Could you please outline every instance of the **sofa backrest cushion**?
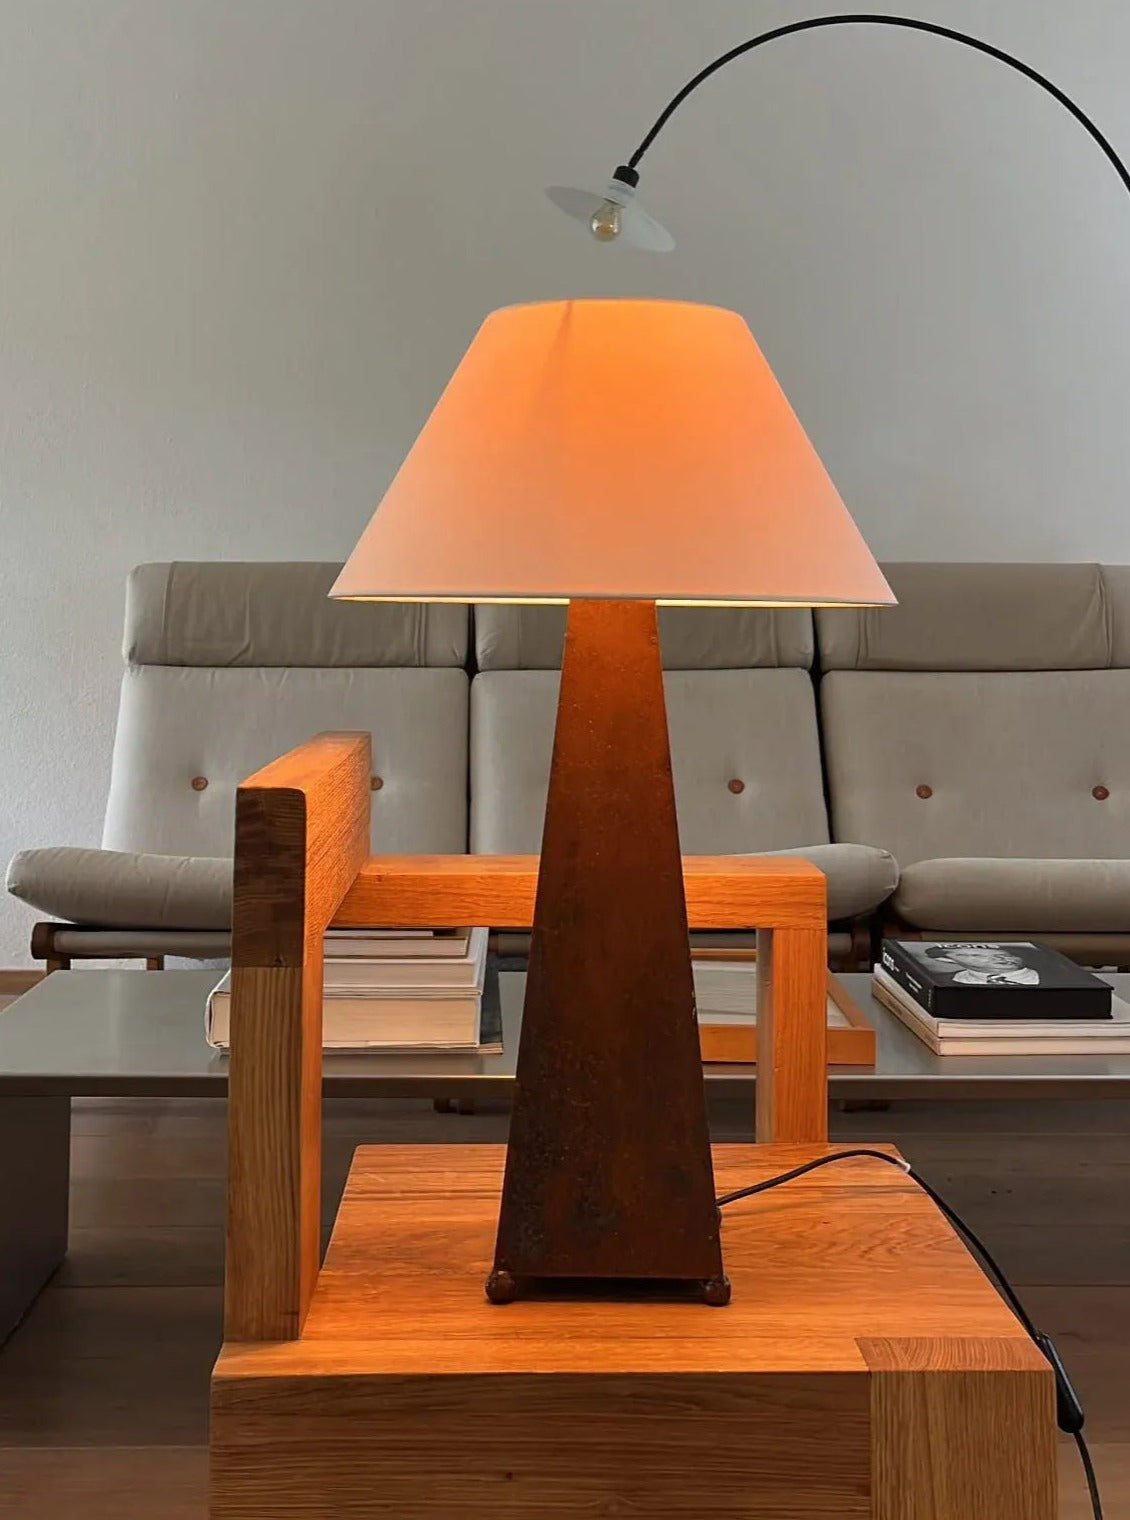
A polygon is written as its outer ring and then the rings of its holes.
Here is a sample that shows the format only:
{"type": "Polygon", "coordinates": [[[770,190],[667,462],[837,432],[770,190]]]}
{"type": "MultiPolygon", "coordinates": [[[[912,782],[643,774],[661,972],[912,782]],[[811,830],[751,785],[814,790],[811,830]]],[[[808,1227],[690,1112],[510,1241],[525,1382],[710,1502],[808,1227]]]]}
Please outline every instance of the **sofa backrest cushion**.
{"type": "MultiPolygon", "coordinates": [[[[689,853],[736,853],[822,843],[828,839],[814,699],[810,677],[803,669],[671,671],[664,678],[682,849],[689,853]]],[[[471,849],[481,853],[537,852],[541,845],[559,680],[557,670],[480,672],[473,681],[471,695],[471,849]]]]}
{"type": "MultiPolygon", "coordinates": [[[[774,610],[736,608],[660,608],[658,617],[664,666],[671,671],[763,667],[810,668],[814,652],[814,633],[811,613],[805,607],[774,610]]],[[[476,658],[479,670],[560,669],[567,609],[554,605],[477,605],[474,610],[476,658]]]]}
{"type": "Polygon", "coordinates": [[[103,841],[105,848],[152,853],[226,856],[232,854],[235,789],[243,779],[264,764],[322,730],[367,730],[372,734],[374,775],[381,783],[372,795],[372,843],[374,851],[460,853],[467,848],[466,800],[468,680],[463,669],[328,669],[324,668],[137,666],[127,669],[122,686],[103,841]]]}
{"type": "Polygon", "coordinates": [[[884,563],[883,570],[900,603],[895,607],[856,609],[821,609],[815,614],[821,668],[827,670],[1015,671],[1123,668],[1130,664],[1130,567],[1084,564],[884,563]]]}
{"type": "Polygon", "coordinates": [[[896,609],[817,613],[822,678],[820,695],[833,836],[889,849],[904,868],[920,860],[946,857],[1123,858],[1130,849],[1130,568],[1089,565],[900,564],[883,567],[901,603],[896,609]]]}
{"type": "Polygon", "coordinates": [[[462,667],[466,662],[469,637],[469,609],[462,605],[330,601],[327,595],[341,567],[337,564],[294,562],[181,562],[141,565],[132,571],[127,586],[124,657],[132,665],[358,668],[375,667],[462,667]]]}
{"type": "Polygon", "coordinates": [[[127,591],[125,646],[127,668],[122,685],[103,840],[106,848],[153,853],[229,856],[232,850],[235,787],[252,771],[321,730],[369,730],[373,744],[373,849],[388,852],[461,852],[467,849],[467,769],[469,608],[462,606],[331,602],[326,595],[340,567],[332,564],[280,563],[183,563],[142,565],[131,573],[127,591]]]}

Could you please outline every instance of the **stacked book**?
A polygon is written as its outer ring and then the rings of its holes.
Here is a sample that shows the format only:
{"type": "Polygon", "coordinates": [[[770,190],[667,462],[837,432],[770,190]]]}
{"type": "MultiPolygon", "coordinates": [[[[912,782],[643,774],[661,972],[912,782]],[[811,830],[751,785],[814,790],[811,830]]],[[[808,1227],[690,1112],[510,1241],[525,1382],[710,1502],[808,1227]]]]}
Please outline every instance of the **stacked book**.
{"type": "Polygon", "coordinates": [[[1130,1006],[1113,995],[1111,986],[1046,945],[1033,942],[921,942],[884,939],[873,983],[873,995],[938,1055],[1102,1055],[1130,1053],[1130,1006]]]}
{"type": "MultiPolygon", "coordinates": [[[[487,928],[447,930],[397,930],[349,929],[328,931],[324,943],[323,1047],[336,1052],[473,1052],[487,1055],[501,1050],[501,1025],[498,1000],[487,988],[487,928]]],[[[228,1049],[230,1034],[230,972],[209,996],[205,1028],[210,1045],[218,1049],[228,1049]]]]}

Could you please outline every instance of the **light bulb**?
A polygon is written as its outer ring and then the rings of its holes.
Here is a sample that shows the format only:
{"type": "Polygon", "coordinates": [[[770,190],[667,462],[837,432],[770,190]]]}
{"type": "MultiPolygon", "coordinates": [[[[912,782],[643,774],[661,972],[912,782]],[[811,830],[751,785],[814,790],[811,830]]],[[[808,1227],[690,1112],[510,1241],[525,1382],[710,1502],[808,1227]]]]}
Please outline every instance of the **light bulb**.
{"type": "Polygon", "coordinates": [[[669,232],[643,209],[635,198],[634,172],[625,167],[617,171],[601,192],[574,187],[550,186],[547,193],[552,202],[568,216],[583,224],[597,241],[606,244],[615,242],[620,245],[660,253],[674,247],[674,239],[669,232]]]}
{"type": "Polygon", "coordinates": [[[621,207],[611,200],[605,199],[590,218],[590,228],[595,238],[602,242],[612,241],[621,234],[621,207]]]}

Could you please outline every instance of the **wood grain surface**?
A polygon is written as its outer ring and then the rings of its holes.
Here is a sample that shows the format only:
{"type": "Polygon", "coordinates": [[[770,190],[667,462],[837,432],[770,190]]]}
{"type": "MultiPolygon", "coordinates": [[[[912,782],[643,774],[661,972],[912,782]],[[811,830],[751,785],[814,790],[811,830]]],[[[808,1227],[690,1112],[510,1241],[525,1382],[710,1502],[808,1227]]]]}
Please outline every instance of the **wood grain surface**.
{"type": "Polygon", "coordinates": [[[325,930],[369,847],[370,743],[368,735],[324,734],[257,773],[237,791],[233,922],[231,1039],[229,1089],[229,1171],[225,1289],[225,1333],[240,1339],[272,1339],[298,1335],[317,1274],[319,1254],[322,1028],[322,943],[325,930]]]}
{"type": "Polygon", "coordinates": [[[215,1405],[212,1457],[212,1520],[290,1520],[298,1516],[369,1520],[532,1520],[575,1520],[591,1516],[646,1516],[650,1520],[869,1520],[867,1379],[863,1373],[850,1377],[813,1373],[627,1377],[600,1373],[555,1378],[532,1374],[504,1378],[467,1373],[431,1379],[335,1376],[288,1381],[285,1402],[263,1378],[224,1386],[215,1405]]]}
{"type": "Polygon", "coordinates": [[[759,929],[757,962],[759,1026],[758,1092],[756,1114],[756,1136],[759,1141],[819,1143],[827,1139],[828,1110],[826,992],[826,929],[819,927],[759,929]]]}
{"type": "Polygon", "coordinates": [[[1054,1389],[1046,1362],[1030,1340],[980,1338],[894,1339],[865,1339],[859,1343],[871,1373],[872,1517],[880,1520],[1055,1520],[1057,1501],[1054,1389]]]}
{"type": "MultiPolygon", "coordinates": [[[[1047,1494],[1053,1462],[1049,1369],[934,1206],[900,1170],[875,1159],[850,1159],[727,1209],[722,1240],[735,1298],[726,1310],[665,1298],[521,1301],[502,1308],[486,1304],[479,1285],[490,1258],[504,1152],[493,1147],[389,1147],[359,1149],[301,1340],[224,1347],[213,1381],[213,1515],[254,1520],[323,1513],[427,1516],[462,1514],[644,1513],[683,1520],[704,1513],[745,1517],[871,1516],[878,1520],[1020,1520],[1016,1508],[956,1510],[954,1496],[988,1496],[998,1454],[1006,1468],[1005,1493],[1047,1494]],[[928,1507],[872,1509],[870,1468],[881,1461],[888,1489],[906,1448],[900,1422],[927,1418],[932,1466],[959,1460],[965,1477],[932,1477],[928,1507]],[[1016,1486],[1013,1457],[1029,1439],[1038,1481],[1016,1486]],[[969,1387],[950,1404],[935,1397],[933,1381],[961,1375],[969,1387]],[[876,1374],[919,1381],[910,1394],[875,1389],[876,1374]],[[1001,1418],[1019,1433],[1004,1435],[993,1398],[1001,1378],[1001,1418]],[[977,1447],[959,1459],[947,1450],[951,1438],[977,1447]],[[437,1465],[436,1444],[460,1457],[437,1465]],[[981,1413],[968,1417],[969,1388],[981,1413]],[[287,1489],[274,1476],[285,1465],[287,1489]]],[[[716,1146],[713,1161],[719,1188],[729,1189],[782,1172],[828,1146],[716,1146]]],[[[1026,1520],[1049,1520],[1054,1511],[1034,1507],[1026,1520]]]]}
{"type": "MultiPolygon", "coordinates": [[[[1022,1330],[931,1201],[898,1169],[873,1159],[851,1159],[724,1210],[723,1249],[735,1296],[726,1310],[646,1298],[631,1302],[529,1301],[501,1309],[487,1304],[479,1291],[479,1272],[489,1264],[505,1152],[495,1146],[383,1147],[358,1149],[302,1339],[286,1346],[226,1348],[217,1372],[286,1367],[295,1372],[340,1353],[360,1368],[370,1356],[389,1371],[423,1374],[450,1353],[469,1369],[496,1372],[569,1371],[612,1364],[623,1370],[698,1372],[704,1355],[750,1371],[769,1371],[783,1358],[820,1353],[821,1368],[860,1369],[859,1337],[978,1336],[1025,1339],[1022,1330]]],[[[715,1146],[715,1178],[722,1192],[765,1179],[835,1147],[803,1145],[715,1146]]]]}
{"type": "MultiPolygon", "coordinates": [[[[372,856],[363,862],[333,921],[337,927],[389,924],[429,926],[444,924],[486,923],[499,928],[528,928],[533,920],[538,868],[538,856],[471,855],[372,856]]],[[[826,927],[826,881],[820,870],[800,858],[683,856],[683,869],[689,924],[694,928],[826,927]]]]}
{"type": "Polygon", "coordinates": [[[369,833],[371,741],[368,734],[322,733],[253,774],[237,788],[232,926],[232,963],[263,967],[302,966],[309,938],[321,938],[369,850],[369,833]]]}

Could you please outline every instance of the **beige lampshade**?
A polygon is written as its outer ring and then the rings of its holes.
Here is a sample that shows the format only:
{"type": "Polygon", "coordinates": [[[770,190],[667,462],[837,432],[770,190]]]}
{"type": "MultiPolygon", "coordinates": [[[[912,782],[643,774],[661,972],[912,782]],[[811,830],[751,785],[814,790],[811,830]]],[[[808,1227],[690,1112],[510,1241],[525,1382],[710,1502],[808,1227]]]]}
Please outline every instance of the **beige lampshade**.
{"type": "Polygon", "coordinates": [[[647,599],[668,605],[886,604],[895,599],[741,316],[719,308],[665,301],[573,300],[505,308],[486,318],[333,587],[335,597],[416,601],[566,601],[573,598],[647,599]]]}

